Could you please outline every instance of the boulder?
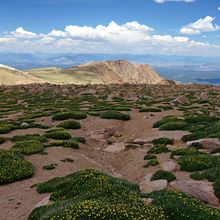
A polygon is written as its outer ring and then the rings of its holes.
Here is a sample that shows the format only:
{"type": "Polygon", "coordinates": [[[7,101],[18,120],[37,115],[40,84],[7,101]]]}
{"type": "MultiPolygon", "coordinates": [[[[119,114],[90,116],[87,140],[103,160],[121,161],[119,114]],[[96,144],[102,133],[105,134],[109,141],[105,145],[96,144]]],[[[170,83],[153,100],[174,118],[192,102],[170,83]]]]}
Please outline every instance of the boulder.
{"type": "Polygon", "coordinates": [[[114,153],[125,151],[126,148],[125,143],[114,143],[114,144],[107,146],[104,150],[104,151],[114,153]]]}
{"type": "Polygon", "coordinates": [[[172,101],[171,100],[171,105],[183,105],[189,103],[189,99],[184,95],[178,97],[177,98],[172,101]]]}
{"type": "Polygon", "coordinates": [[[203,181],[197,181],[192,180],[188,181],[175,181],[170,183],[170,186],[175,189],[181,191],[190,195],[200,200],[210,204],[211,205],[215,206],[218,205],[218,198],[215,196],[213,188],[212,183],[203,181]]]}
{"type": "Polygon", "coordinates": [[[168,162],[164,162],[160,164],[161,169],[162,169],[169,172],[175,172],[180,170],[180,166],[176,163],[172,161],[166,161],[168,162]]]}
{"type": "Polygon", "coordinates": [[[201,93],[199,97],[199,98],[203,100],[207,100],[209,97],[208,93],[206,92],[201,92],[201,93]]]}
{"type": "Polygon", "coordinates": [[[193,141],[188,141],[186,144],[186,146],[190,147],[193,146],[200,146],[200,148],[210,150],[212,150],[216,148],[220,147],[220,141],[216,138],[209,138],[205,139],[201,139],[193,141]]]}

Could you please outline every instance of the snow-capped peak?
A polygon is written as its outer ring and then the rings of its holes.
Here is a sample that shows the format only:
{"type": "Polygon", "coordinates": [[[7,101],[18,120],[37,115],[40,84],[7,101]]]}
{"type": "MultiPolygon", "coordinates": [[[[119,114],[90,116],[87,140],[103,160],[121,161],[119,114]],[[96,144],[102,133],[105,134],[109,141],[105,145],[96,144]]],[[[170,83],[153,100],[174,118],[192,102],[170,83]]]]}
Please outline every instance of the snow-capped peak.
{"type": "Polygon", "coordinates": [[[3,68],[13,70],[17,70],[14,68],[10,67],[6,65],[0,64],[0,68],[3,68]]]}

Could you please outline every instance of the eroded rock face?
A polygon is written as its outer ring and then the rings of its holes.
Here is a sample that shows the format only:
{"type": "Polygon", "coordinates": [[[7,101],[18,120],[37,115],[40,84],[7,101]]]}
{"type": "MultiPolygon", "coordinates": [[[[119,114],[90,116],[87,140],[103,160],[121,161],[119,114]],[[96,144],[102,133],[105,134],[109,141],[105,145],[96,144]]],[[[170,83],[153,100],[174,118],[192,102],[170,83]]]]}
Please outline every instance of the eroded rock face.
{"type": "Polygon", "coordinates": [[[192,180],[188,181],[175,181],[170,183],[170,186],[175,189],[179,190],[192,196],[200,200],[208,203],[212,205],[217,206],[218,204],[218,198],[215,196],[213,188],[212,183],[203,181],[195,181],[192,180]]]}
{"type": "Polygon", "coordinates": [[[164,162],[160,164],[161,169],[169,172],[174,172],[179,171],[180,167],[178,164],[172,161],[166,161],[168,162],[164,162]]]}

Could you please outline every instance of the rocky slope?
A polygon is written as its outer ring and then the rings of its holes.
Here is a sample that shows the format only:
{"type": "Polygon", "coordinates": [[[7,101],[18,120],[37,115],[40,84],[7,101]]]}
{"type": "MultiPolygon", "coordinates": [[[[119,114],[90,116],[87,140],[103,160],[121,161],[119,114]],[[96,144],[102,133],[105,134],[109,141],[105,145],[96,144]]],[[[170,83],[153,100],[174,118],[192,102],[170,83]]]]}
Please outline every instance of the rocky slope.
{"type": "Polygon", "coordinates": [[[44,81],[28,74],[10,67],[0,64],[0,85],[13,85],[26,84],[30,84],[38,82],[39,83],[43,83],[44,81]]]}
{"type": "Polygon", "coordinates": [[[149,65],[145,64],[134,64],[124,60],[120,60],[116,61],[93,62],[70,68],[64,69],[57,68],[55,67],[34,69],[23,72],[0,64],[0,84],[7,85],[25,84],[38,83],[44,83],[46,82],[54,84],[120,84],[124,83],[135,84],[169,84],[170,82],[164,79],[157,74],[149,65]]]}
{"type": "Polygon", "coordinates": [[[127,61],[123,60],[122,60],[117,61],[94,62],[78,66],[83,70],[95,73],[98,78],[105,84],[114,83],[119,83],[150,84],[163,84],[168,83],[164,79],[157,74],[149,65],[145,64],[133,64],[127,61]]]}

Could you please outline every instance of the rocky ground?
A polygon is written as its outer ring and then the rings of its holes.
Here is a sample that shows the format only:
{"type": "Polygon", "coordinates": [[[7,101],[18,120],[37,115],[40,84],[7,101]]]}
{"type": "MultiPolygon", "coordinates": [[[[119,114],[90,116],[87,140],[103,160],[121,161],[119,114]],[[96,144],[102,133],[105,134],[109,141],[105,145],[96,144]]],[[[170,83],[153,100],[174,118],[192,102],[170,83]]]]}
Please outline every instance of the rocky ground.
{"type": "MultiPolygon", "coordinates": [[[[192,133],[192,129],[164,129],[154,128],[154,124],[167,116],[175,116],[182,120],[187,115],[203,115],[217,117],[215,123],[219,123],[220,111],[220,87],[189,85],[156,86],[144,85],[76,86],[72,85],[62,86],[45,84],[35,85],[7,87],[0,87],[0,128],[5,124],[12,124],[16,122],[19,126],[1,134],[4,139],[4,143],[0,144],[0,149],[10,150],[13,145],[12,138],[17,135],[32,134],[39,134],[43,136],[48,129],[55,128],[61,121],[52,120],[53,115],[61,112],[78,111],[87,113],[87,117],[80,121],[81,129],[67,129],[72,137],[79,136],[85,138],[86,143],[80,143],[79,149],[65,148],[61,146],[44,147],[44,153],[25,155],[24,159],[34,166],[34,176],[24,180],[0,185],[0,211],[2,220],[26,219],[35,206],[47,202],[47,194],[38,194],[33,186],[38,183],[51,179],[52,177],[65,176],[76,171],[89,168],[95,168],[111,175],[124,178],[139,185],[141,190],[146,193],[167,188],[173,188],[184,192],[216,207],[220,205],[213,187],[213,183],[206,180],[195,180],[190,177],[191,172],[181,169],[179,162],[179,156],[170,157],[171,152],[164,152],[156,154],[159,165],[146,167],[147,160],[143,158],[153,146],[153,140],[162,137],[173,139],[175,143],[166,145],[170,151],[191,147],[192,143],[183,141],[182,137],[192,133]],[[130,120],[103,119],[98,113],[113,109],[130,115],[130,120]],[[164,170],[173,173],[177,178],[170,182],[164,179],[152,181],[152,175],[159,170],[164,170]],[[44,170],[44,165],[57,164],[54,170],[44,170]],[[47,129],[39,126],[28,126],[34,123],[47,126],[47,129]],[[164,109],[160,106],[168,106],[171,108],[164,109]],[[71,159],[71,161],[62,162],[66,159],[71,159]],[[141,109],[151,108],[145,111],[141,111],[141,109]],[[155,108],[162,111],[154,111],[155,108]]],[[[195,143],[201,143],[202,151],[209,154],[212,150],[220,148],[220,125],[215,136],[196,138],[195,143]]],[[[52,140],[47,140],[46,144],[52,140]]]]}

